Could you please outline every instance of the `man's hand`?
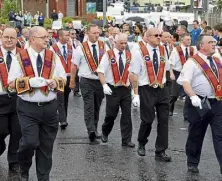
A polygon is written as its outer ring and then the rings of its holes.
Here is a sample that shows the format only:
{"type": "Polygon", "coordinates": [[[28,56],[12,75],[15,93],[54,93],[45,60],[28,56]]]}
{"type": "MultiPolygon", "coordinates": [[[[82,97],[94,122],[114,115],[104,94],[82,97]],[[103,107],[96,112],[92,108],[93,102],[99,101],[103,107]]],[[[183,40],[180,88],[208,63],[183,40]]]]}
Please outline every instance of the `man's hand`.
{"type": "Polygon", "coordinates": [[[55,80],[51,79],[47,79],[46,81],[49,88],[50,87],[52,89],[56,89],[57,88],[57,84],[55,80]]]}
{"type": "Polygon", "coordinates": [[[175,80],[175,76],[173,72],[170,72],[170,78],[171,80],[175,80]]]}
{"type": "Polygon", "coordinates": [[[133,98],[132,102],[135,107],[140,107],[140,100],[139,95],[135,94],[133,98]]]}
{"type": "Polygon", "coordinates": [[[198,108],[202,109],[201,99],[196,95],[195,96],[191,96],[190,98],[193,106],[196,107],[200,107],[198,108]]]}
{"type": "Polygon", "coordinates": [[[76,85],[76,81],[71,79],[70,81],[69,88],[71,89],[75,89],[76,85]]]}
{"type": "Polygon", "coordinates": [[[103,90],[104,94],[111,95],[112,95],[112,91],[108,85],[106,84],[103,85],[103,90]]]}

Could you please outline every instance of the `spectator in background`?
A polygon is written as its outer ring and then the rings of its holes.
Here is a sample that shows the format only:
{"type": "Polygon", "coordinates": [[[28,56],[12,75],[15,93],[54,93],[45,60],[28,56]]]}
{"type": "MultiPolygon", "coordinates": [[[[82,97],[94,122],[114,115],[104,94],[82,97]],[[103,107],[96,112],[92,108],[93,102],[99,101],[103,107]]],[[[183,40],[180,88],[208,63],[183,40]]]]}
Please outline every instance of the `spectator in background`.
{"type": "Polygon", "coordinates": [[[202,33],[204,30],[207,26],[207,21],[201,21],[201,25],[202,33]]]}
{"type": "Polygon", "coordinates": [[[44,17],[42,12],[38,18],[39,27],[40,26],[44,26],[44,17]]]}
{"type": "Polygon", "coordinates": [[[39,12],[38,10],[34,16],[35,25],[37,25],[38,27],[39,24],[38,20],[39,16],[39,12]]]}
{"type": "Polygon", "coordinates": [[[58,16],[58,20],[62,21],[63,15],[64,14],[60,11],[59,10],[58,16]]]}
{"type": "Polygon", "coordinates": [[[53,10],[52,14],[51,15],[51,19],[54,21],[58,20],[58,13],[57,15],[56,10],[53,10]]]}
{"type": "Polygon", "coordinates": [[[214,38],[215,38],[218,43],[220,39],[220,31],[222,31],[221,26],[222,25],[218,24],[214,26],[214,38]]]}
{"type": "Polygon", "coordinates": [[[171,44],[175,47],[179,45],[180,44],[179,39],[179,35],[176,33],[174,33],[171,37],[171,44]]]}
{"type": "Polygon", "coordinates": [[[176,30],[176,34],[180,35],[178,36],[180,37],[186,34],[187,33],[187,29],[186,26],[182,25],[179,25],[177,29],[176,30]]]}
{"type": "Polygon", "coordinates": [[[134,28],[135,37],[134,41],[137,42],[142,41],[143,27],[141,24],[135,24],[135,30],[134,28]]]}
{"type": "Polygon", "coordinates": [[[28,26],[27,23],[28,11],[25,11],[23,18],[24,16],[24,26],[28,26]]]}
{"type": "Polygon", "coordinates": [[[193,30],[191,32],[191,36],[192,46],[195,46],[196,44],[196,42],[201,33],[201,28],[200,30],[199,22],[196,20],[194,20],[193,23],[193,30]]]}
{"type": "Polygon", "coordinates": [[[210,26],[206,26],[203,31],[203,35],[204,34],[212,36],[213,35],[213,31],[211,27],[210,26]]]}
{"type": "Polygon", "coordinates": [[[27,26],[31,27],[33,18],[30,12],[28,12],[27,17],[27,26]]]}
{"type": "Polygon", "coordinates": [[[14,21],[15,20],[14,13],[13,11],[10,11],[8,15],[8,20],[10,21],[14,21]]]}

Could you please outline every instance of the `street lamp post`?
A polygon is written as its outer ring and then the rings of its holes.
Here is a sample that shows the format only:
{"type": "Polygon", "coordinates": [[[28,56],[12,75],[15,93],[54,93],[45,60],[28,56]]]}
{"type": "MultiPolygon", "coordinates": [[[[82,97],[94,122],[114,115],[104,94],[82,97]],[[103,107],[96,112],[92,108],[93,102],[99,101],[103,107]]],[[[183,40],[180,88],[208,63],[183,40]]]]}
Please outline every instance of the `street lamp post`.
{"type": "Polygon", "coordinates": [[[107,11],[106,5],[107,1],[106,3],[107,0],[103,0],[103,28],[106,24],[106,20],[107,22],[106,15],[106,9],[107,11]]]}

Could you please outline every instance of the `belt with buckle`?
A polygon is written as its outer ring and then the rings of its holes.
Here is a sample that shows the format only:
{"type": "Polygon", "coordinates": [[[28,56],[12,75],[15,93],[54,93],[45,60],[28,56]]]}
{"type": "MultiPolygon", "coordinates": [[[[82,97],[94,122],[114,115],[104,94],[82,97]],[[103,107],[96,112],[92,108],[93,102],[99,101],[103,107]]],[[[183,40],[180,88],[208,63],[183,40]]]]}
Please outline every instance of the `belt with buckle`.
{"type": "Polygon", "coordinates": [[[53,100],[46,102],[32,102],[24,101],[26,102],[37,105],[37,106],[41,107],[45,105],[50,104],[56,100],[54,98],[53,100]]]}

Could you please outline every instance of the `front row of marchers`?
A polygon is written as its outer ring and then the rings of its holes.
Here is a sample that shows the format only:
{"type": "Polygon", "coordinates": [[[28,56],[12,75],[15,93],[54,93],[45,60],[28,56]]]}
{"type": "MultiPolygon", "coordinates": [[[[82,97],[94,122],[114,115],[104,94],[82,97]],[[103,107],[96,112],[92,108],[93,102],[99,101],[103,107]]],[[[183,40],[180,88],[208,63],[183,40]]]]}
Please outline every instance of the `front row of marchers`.
{"type": "MultiPolygon", "coordinates": [[[[108,137],[111,132],[120,107],[122,112],[120,124],[123,147],[136,147],[132,140],[132,132],[131,103],[135,106],[140,106],[140,112],[141,122],[138,135],[138,147],[137,152],[141,157],[146,155],[145,149],[155,116],[155,110],[157,117],[157,135],[155,147],[155,160],[166,162],[171,161],[171,157],[165,153],[168,147],[169,88],[166,84],[166,72],[168,56],[165,48],[159,44],[161,35],[158,29],[152,28],[145,32],[143,39],[131,52],[126,50],[127,42],[127,35],[120,33],[115,36],[115,48],[109,49],[103,42],[99,41],[99,28],[95,25],[90,25],[87,30],[88,40],[74,50],[65,40],[66,30],[60,30],[60,41],[52,46],[51,50],[47,49],[48,39],[48,34],[43,27],[33,27],[29,33],[29,48],[22,50],[15,49],[17,39],[16,31],[12,28],[6,28],[3,33],[2,44],[0,51],[0,114],[1,118],[0,137],[0,155],[5,151],[5,137],[10,134],[8,153],[9,169],[11,173],[19,172],[21,181],[29,180],[29,170],[32,164],[32,158],[35,153],[37,178],[41,181],[48,181],[52,165],[52,155],[53,145],[58,129],[57,111],[59,111],[60,125],[67,127],[67,118],[68,96],[71,88],[75,88],[77,69],[79,78],[81,76],[80,84],[84,105],[84,117],[90,144],[99,144],[98,137],[103,142],[108,142],[108,137]],[[97,133],[99,117],[99,110],[105,93],[106,97],[106,111],[101,136],[97,133]],[[132,101],[131,92],[131,85],[135,94],[132,101]]],[[[221,60],[212,56],[215,51],[215,41],[211,36],[201,35],[197,42],[198,52],[191,58],[185,56],[183,68],[178,76],[177,82],[183,86],[188,97],[186,101],[187,107],[187,119],[190,123],[186,149],[188,170],[195,173],[199,172],[198,168],[203,140],[209,123],[212,129],[213,141],[218,160],[222,169],[222,101],[222,67],[221,60]]],[[[180,56],[185,53],[182,48],[180,56]]],[[[192,50],[186,54],[192,55],[192,50]]]]}

